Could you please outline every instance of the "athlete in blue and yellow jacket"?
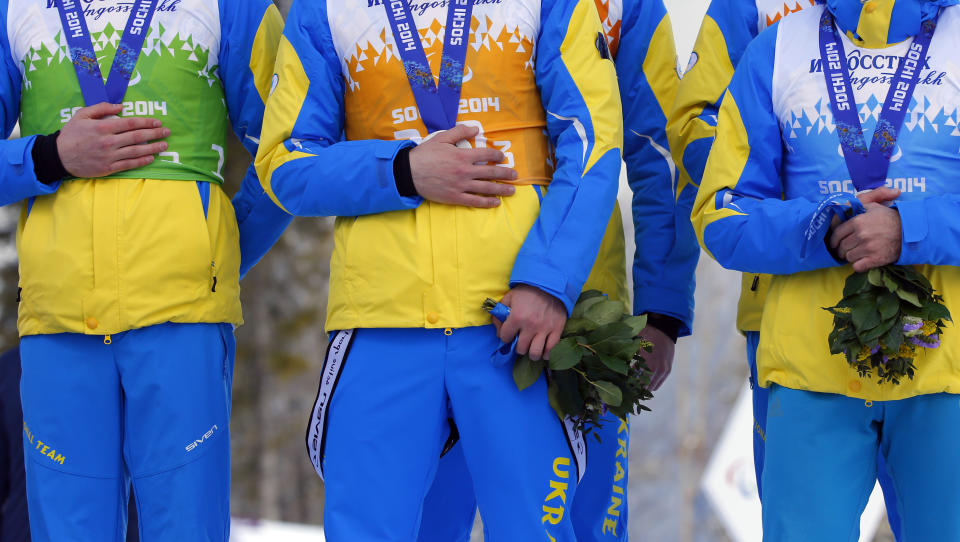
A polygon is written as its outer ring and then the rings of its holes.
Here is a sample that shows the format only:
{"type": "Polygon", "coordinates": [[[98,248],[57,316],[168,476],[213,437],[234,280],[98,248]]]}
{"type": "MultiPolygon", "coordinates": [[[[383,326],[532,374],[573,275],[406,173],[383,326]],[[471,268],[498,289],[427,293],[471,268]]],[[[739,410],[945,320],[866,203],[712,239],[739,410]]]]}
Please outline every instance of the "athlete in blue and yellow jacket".
{"type": "MultiPolygon", "coordinates": [[[[23,139],[0,142],[0,203],[24,202],[17,237],[20,272],[19,332],[22,337],[24,434],[30,517],[34,540],[122,540],[131,477],[141,512],[141,539],[227,541],[229,526],[229,404],[233,357],[233,326],[241,323],[239,295],[240,244],[249,249],[243,266],[248,268],[274,241],[288,221],[263,192],[252,169],[234,206],[220,188],[229,123],[251,152],[255,151],[283,20],[268,0],[191,0],[158,3],[142,50],[120,106],[85,104],[63,32],[58,3],[27,0],[1,0],[0,11],[0,125],[8,136],[19,118],[23,139]],[[107,154],[122,160],[91,178],[85,163],[107,154]],[[133,117],[150,117],[163,123],[163,129],[123,131],[133,117]],[[144,155],[135,144],[158,137],[164,141],[141,148],[160,155],[136,163],[121,159],[144,155]],[[90,141],[77,140],[76,133],[88,133],[90,141]]],[[[132,9],[129,2],[109,0],[81,6],[103,74],[107,74],[132,9]]]]}
{"type": "MultiPolygon", "coordinates": [[[[690,209],[700,182],[714,134],[717,114],[722,96],[746,47],[761,31],[786,17],[816,5],[813,1],[796,3],[793,7],[763,0],[714,0],[709,6],[675,102],[668,131],[675,157],[681,165],[681,181],[678,197],[682,207],[690,209]]],[[[771,277],[763,274],[744,274],[737,320],[737,327],[746,337],[754,419],[752,430],[755,474],[759,493],[765,449],[764,443],[768,404],[768,389],[758,386],[756,378],[756,358],[763,304],[771,277]]],[[[879,479],[887,503],[896,502],[895,490],[886,470],[883,457],[879,455],[879,479]]],[[[899,512],[892,503],[887,510],[889,523],[896,536],[899,532],[899,512]]]]}
{"type": "Polygon", "coordinates": [[[452,410],[485,523],[492,537],[506,540],[575,539],[566,508],[575,493],[583,449],[568,446],[562,424],[548,404],[544,379],[523,393],[516,390],[510,364],[494,365],[490,357],[499,345],[498,334],[480,305],[485,297],[502,298],[514,310],[498,331],[509,342],[520,328],[517,351],[538,357],[549,350],[556,324],[561,326],[587,280],[615,205],[622,141],[619,92],[595,7],[590,0],[475,2],[462,74],[439,69],[446,33],[448,4],[432,2],[344,2],[301,0],[293,5],[278,56],[276,89],[269,100],[257,165],[266,191],[292,215],[336,215],[327,327],[334,330],[308,435],[307,450],[326,484],[325,529],[330,540],[415,540],[424,496],[434,475],[452,410]],[[422,85],[427,71],[444,74],[440,84],[463,87],[454,115],[458,127],[433,132],[437,136],[414,147],[429,132],[407,77],[422,85]],[[404,69],[397,42],[408,48],[419,38],[430,65],[404,69]],[[389,22],[388,9],[404,19],[395,27],[389,22]],[[476,148],[457,149],[468,138],[476,148]]]}
{"type": "MultiPolygon", "coordinates": [[[[904,540],[953,540],[960,532],[954,513],[960,472],[953,460],[960,447],[952,428],[960,421],[956,406],[956,349],[949,343],[926,354],[916,378],[896,386],[860,378],[841,356],[830,356],[826,338],[831,328],[831,316],[819,307],[834,305],[851,270],[834,259],[823,242],[813,242],[804,253],[801,239],[820,201],[835,192],[851,191],[848,171],[841,155],[818,47],[821,6],[782,20],[748,46],[720,110],[716,136],[692,218],[703,247],[724,266],[746,272],[775,274],[763,313],[758,358],[758,383],[771,388],[763,481],[765,536],[773,540],[856,539],[856,522],[877,474],[876,453],[883,454],[896,488],[904,540]]],[[[953,227],[956,192],[947,173],[957,166],[955,130],[944,128],[955,114],[959,90],[950,60],[957,47],[958,8],[946,7],[942,16],[890,169],[888,185],[903,191],[896,203],[897,230],[879,230],[900,240],[898,264],[918,264],[950,304],[955,262],[947,255],[952,238],[933,233],[953,227]]],[[[864,4],[853,0],[831,0],[828,5],[843,33],[856,99],[866,134],[873,131],[894,70],[923,21],[933,17],[945,2],[875,0],[864,4]]]]}
{"type": "MultiPolygon", "coordinates": [[[[677,221],[689,224],[689,211],[677,212],[673,192],[676,180],[675,169],[667,148],[665,131],[666,115],[673,102],[677,83],[674,42],[669,18],[661,0],[595,0],[610,49],[616,63],[624,111],[625,135],[624,157],[633,194],[633,210],[637,248],[633,268],[635,314],[651,314],[651,320],[665,330],[646,329],[644,336],[658,335],[655,368],[661,371],[660,382],[667,377],[673,356],[671,339],[688,334],[692,323],[693,274],[699,249],[690,226],[686,238],[677,235],[677,221]]],[[[579,541],[602,540],[627,540],[627,500],[629,424],[610,416],[601,432],[602,441],[587,439],[589,464],[572,506],[571,517],[579,541]]],[[[459,542],[469,540],[474,518],[475,502],[461,447],[457,445],[444,458],[425,504],[419,542],[459,542]]]]}
{"type": "MultiPolygon", "coordinates": [[[[797,3],[793,9],[779,1],[759,0],[715,0],[710,3],[684,75],[681,81],[668,126],[671,149],[678,165],[680,179],[677,188],[678,207],[689,211],[692,207],[714,137],[717,114],[723,94],[746,47],[761,31],[784,17],[813,5],[813,0],[797,3]]],[[[771,277],[758,274],[744,274],[736,327],[747,336],[747,356],[751,371],[751,384],[753,389],[755,473],[759,482],[763,461],[763,429],[766,417],[766,391],[755,386],[755,359],[764,297],[771,277]]],[[[688,220],[686,226],[693,230],[688,220]]]]}
{"type": "MultiPolygon", "coordinates": [[[[802,0],[792,3],[785,3],[781,0],[713,0],[708,7],[670,115],[668,130],[671,150],[678,164],[679,178],[676,197],[681,208],[691,209],[713,140],[717,114],[723,94],[746,47],[760,32],[785,17],[815,5],[814,0],[802,0]]],[[[744,332],[759,331],[763,300],[770,278],[759,274],[744,275],[737,321],[737,328],[744,332]]]]}

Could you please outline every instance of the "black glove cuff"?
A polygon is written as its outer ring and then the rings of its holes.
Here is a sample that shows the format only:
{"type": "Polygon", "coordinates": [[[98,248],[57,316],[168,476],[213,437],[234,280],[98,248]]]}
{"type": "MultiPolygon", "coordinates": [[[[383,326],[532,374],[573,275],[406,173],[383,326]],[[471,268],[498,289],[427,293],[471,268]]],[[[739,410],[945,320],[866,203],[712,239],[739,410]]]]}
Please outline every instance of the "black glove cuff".
{"type": "Polygon", "coordinates": [[[45,184],[50,184],[62,180],[70,175],[65,168],[61,160],[57,146],[57,142],[60,132],[58,131],[49,135],[37,135],[31,154],[34,164],[35,175],[39,181],[45,184]]]}
{"type": "Polygon", "coordinates": [[[647,321],[648,325],[655,327],[666,335],[675,343],[678,341],[679,331],[682,325],[680,321],[675,318],[669,316],[653,313],[647,313],[648,319],[647,321]]]}
{"type": "Polygon", "coordinates": [[[409,154],[413,147],[407,147],[398,151],[393,163],[393,171],[397,189],[399,194],[404,197],[414,197],[418,196],[412,177],[409,158],[409,154]]]}

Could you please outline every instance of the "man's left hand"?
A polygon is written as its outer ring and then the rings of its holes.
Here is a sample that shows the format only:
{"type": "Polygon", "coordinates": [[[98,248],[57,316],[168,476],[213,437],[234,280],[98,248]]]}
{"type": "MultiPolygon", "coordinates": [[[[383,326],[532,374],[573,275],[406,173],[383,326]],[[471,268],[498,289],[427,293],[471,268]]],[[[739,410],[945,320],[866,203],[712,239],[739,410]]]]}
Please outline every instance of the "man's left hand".
{"type": "Polygon", "coordinates": [[[652,354],[641,350],[641,355],[646,361],[648,367],[652,372],[650,387],[650,391],[657,391],[663,384],[671,373],[675,350],[675,344],[668,335],[656,327],[648,324],[640,333],[640,337],[654,344],[652,354]]]}
{"type": "Polygon", "coordinates": [[[841,224],[834,229],[830,239],[830,246],[838,257],[853,264],[854,271],[862,272],[896,262],[900,258],[902,236],[900,216],[897,210],[878,203],[868,203],[866,206],[867,212],[854,217],[841,224]]]}
{"type": "Polygon", "coordinates": [[[500,302],[511,308],[510,315],[505,322],[501,323],[495,318],[491,318],[497,329],[499,338],[505,343],[511,343],[515,337],[519,337],[516,350],[519,355],[529,354],[532,360],[549,359],[549,352],[560,341],[567,318],[566,308],[560,300],[534,287],[521,284],[510,290],[500,302]]]}

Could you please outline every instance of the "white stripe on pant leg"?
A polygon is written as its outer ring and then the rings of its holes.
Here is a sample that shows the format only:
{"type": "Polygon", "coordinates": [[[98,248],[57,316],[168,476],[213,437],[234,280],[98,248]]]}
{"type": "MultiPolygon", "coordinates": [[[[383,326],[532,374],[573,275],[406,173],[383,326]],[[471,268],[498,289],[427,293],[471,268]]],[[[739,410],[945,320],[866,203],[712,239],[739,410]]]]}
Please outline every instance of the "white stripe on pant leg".
{"type": "Polygon", "coordinates": [[[587,452],[586,443],[583,434],[575,428],[575,422],[568,416],[563,419],[563,424],[565,435],[577,465],[578,473],[578,482],[582,482],[587,466],[587,452]]]}
{"type": "Polygon", "coordinates": [[[323,479],[322,463],[325,440],[325,434],[328,408],[343,369],[346,358],[354,338],[354,329],[336,332],[328,347],[315,404],[313,408],[306,436],[306,444],[309,457],[318,475],[323,479]]]}

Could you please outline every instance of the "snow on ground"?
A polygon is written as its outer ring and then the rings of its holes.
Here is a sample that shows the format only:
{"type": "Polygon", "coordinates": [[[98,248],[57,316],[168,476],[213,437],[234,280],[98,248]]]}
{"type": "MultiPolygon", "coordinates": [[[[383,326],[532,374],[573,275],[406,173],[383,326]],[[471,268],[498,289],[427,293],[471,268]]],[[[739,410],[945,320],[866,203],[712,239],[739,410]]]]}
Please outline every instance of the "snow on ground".
{"type": "Polygon", "coordinates": [[[231,529],[230,542],[325,542],[324,530],[320,527],[261,520],[254,520],[233,518],[231,529]]]}

